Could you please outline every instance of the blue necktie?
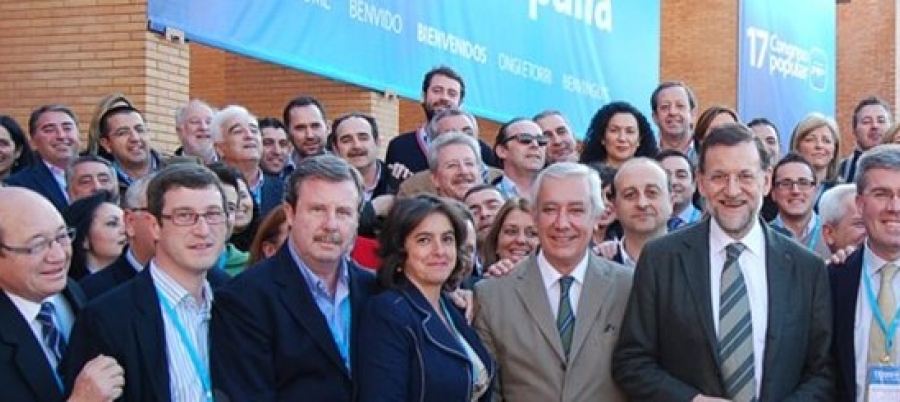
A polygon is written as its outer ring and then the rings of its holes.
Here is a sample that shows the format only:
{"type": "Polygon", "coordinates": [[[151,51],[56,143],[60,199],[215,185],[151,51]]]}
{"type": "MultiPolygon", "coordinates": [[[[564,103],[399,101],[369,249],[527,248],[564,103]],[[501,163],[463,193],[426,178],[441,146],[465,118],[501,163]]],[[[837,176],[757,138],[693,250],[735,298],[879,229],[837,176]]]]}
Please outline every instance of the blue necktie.
{"type": "Polygon", "coordinates": [[[680,227],[684,222],[681,218],[677,216],[674,216],[668,220],[667,226],[669,231],[673,231],[680,227]]]}
{"type": "Polygon", "coordinates": [[[570,276],[564,276],[559,279],[560,291],[560,299],[557,320],[557,325],[564,352],[568,356],[574,331],[575,318],[570,301],[570,291],[574,278],[570,276]]]}
{"type": "Polygon", "coordinates": [[[43,342],[55,356],[58,364],[61,361],[66,349],[66,342],[62,334],[57,327],[54,320],[55,308],[51,302],[44,302],[35,320],[40,324],[43,342]]]}

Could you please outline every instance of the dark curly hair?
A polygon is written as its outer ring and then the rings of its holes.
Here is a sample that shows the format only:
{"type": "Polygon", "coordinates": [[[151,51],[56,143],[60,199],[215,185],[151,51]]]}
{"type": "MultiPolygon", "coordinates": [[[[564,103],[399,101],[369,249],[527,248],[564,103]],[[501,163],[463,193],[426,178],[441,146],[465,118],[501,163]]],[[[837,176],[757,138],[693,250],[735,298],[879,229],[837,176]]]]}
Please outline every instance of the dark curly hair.
{"type": "Polygon", "coordinates": [[[622,113],[633,115],[637,121],[639,137],[637,149],[634,156],[638,157],[643,156],[653,158],[658,152],[658,146],[650,124],[646,117],[634,106],[626,102],[616,101],[605,105],[596,112],[591,121],[585,136],[584,147],[580,159],[581,163],[589,164],[595,162],[606,163],[608,155],[604,145],[606,131],[610,121],[614,115],[622,113]]]}
{"type": "MultiPolygon", "coordinates": [[[[463,249],[467,234],[465,220],[458,209],[451,204],[438,197],[426,193],[415,197],[401,199],[392,207],[385,220],[385,224],[379,236],[379,244],[378,255],[381,260],[381,266],[376,275],[379,285],[384,288],[397,288],[403,286],[407,281],[403,268],[408,257],[405,242],[408,236],[430,215],[436,213],[445,215],[451,223],[454,233],[457,257],[463,254],[463,249]]],[[[457,258],[448,279],[457,278],[460,272],[467,269],[462,259],[457,258]]]]}

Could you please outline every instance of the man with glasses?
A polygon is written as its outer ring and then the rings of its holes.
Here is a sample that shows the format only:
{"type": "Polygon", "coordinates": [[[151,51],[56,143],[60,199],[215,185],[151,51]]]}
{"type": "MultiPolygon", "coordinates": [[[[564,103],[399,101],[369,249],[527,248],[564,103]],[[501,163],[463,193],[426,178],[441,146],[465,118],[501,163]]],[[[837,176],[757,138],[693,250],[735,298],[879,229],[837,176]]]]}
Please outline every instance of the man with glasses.
{"type": "Polygon", "coordinates": [[[783,228],[800,244],[824,258],[830,257],[832,253],[824,239],[822,231],[823,222],[819,215],[815,213],[814,207],[819,188],[819,184],[816,180],[813,168],[807,160],[795,153],[789,153],[774,166],[771,196],[777,207],[778,212],[776,218],[771,222],[772,226],[783,228]]]}
{"type": "Polygon", "coordinates": [[[630,400],[675,401],[733,401],[834,400],[834,375],[831,362],[832,310],[828,280],[822,259],[768,227],[757,218],[762,197],[771,185],[769,154],[745,125],[729,124],[712,129],[700,150],[697,174],[700,193],[705,197],[710,218],[647,243],[635,270],[634,282],[613,359],[613,377],[630,400]]]}
{"type": "MultiPolygon", "coordinates": [[[[66,355],[70,330],[84,302],[80,288],[67,275],[72,253],[73,231],[66,228],[63,218],[51,203],[39,194],[27,189],[11,187],[0,189],[0,288],[0,357],[1,399],[13,401],[64,401],[66,394],[58,368],[66,355]]],[[[92,356],[92,360],[71,374],[70,380],[71,400],[107,401],[120,397],[124,383],[123,370],[112,357],[92,356]]]]}
{"type": "Polygon", "coordinates": [[[521,117],[510,120],[500,127],[494,149],[503,170],[503,177],[493,183],[507,199],[514,197],[530,197],[532,183],[545,164],[546,152],[546,147],[549,141],[543,134],[541,128],[534,121],[521,117]]]}
{"type": "Polygon", "coordinates": [[[129,282],[109,292],[86,308],[76,323],[70,342],[70,356],[65,365],[65,373],[75,373],[90,359],[101,354],[114,356],[123,364],[127,381],[122,394],[123,400],[164,400],[213,401],[213,389],[210,381],[208,336],[213,287],[218,285],[206,274],[217,262],[226,242],[228,214],[221,184],[215,175],[207,168],[191,164],[176,164],[161,171],[148,183],[146,219],[151,221],[151,232],[156,243],[155,254],[147,268],[129,282]]]}

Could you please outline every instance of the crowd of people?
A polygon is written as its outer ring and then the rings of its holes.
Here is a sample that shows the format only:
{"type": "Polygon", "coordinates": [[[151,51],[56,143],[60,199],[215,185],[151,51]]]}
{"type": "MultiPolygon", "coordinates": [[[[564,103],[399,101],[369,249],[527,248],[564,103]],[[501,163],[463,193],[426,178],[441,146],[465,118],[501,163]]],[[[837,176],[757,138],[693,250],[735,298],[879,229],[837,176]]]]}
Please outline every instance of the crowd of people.
{"type": "Polygon", "coordinates": [[[687,83],[663,81],[650,96],[651,119],[630,103],[618,101],[600,106],[579,142],[563,113],[550,109],[504,122],[491,145],[482,139],[476,119],[462,107],[467,89],[463,78],[450,67],[438,66],[423,76],[421,104],[426,118],[418,129],[390,139],[384,161],[378,158],[381,141],[376,117],[355,111],[327,121],[324,105],[311,96],[290,99],[281,117],[257,117],[240,105],[216,108],[196,98],[174,112],[179,147],[171,156],[156,149],[141,111],[124,94],[111,94],[98,102],[83,151],[78,117],[66,105],[44,105],[33,110],[25,132],[13,118],[0,115],[0,357],[0,399],[20,401],[299,401],[620,401],[669,401],[896,400],[900,387],[898,295],[900,288],[900,138],[889,105],[876,97],[862,99],[851,116],[856,148],[845,160],[839,157],[841,134],[832,118],[813,112],[797,123],[783,152],[781,131],[763,116],[741,116],[723,104],[702,110],[687,83]]]}

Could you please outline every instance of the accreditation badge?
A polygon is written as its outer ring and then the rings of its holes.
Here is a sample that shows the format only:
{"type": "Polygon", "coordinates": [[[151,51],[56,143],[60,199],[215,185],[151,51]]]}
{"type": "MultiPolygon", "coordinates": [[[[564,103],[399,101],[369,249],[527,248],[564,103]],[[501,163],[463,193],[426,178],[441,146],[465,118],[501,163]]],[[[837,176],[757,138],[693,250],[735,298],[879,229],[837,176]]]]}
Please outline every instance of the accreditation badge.
{"type": "Polygon", "coordinates": [[[868,367],[868,384],[866,392],[868,396],[867,402],[895,402],[900,401],[900,366],[896,365],[877,365],[868,367]]]}

